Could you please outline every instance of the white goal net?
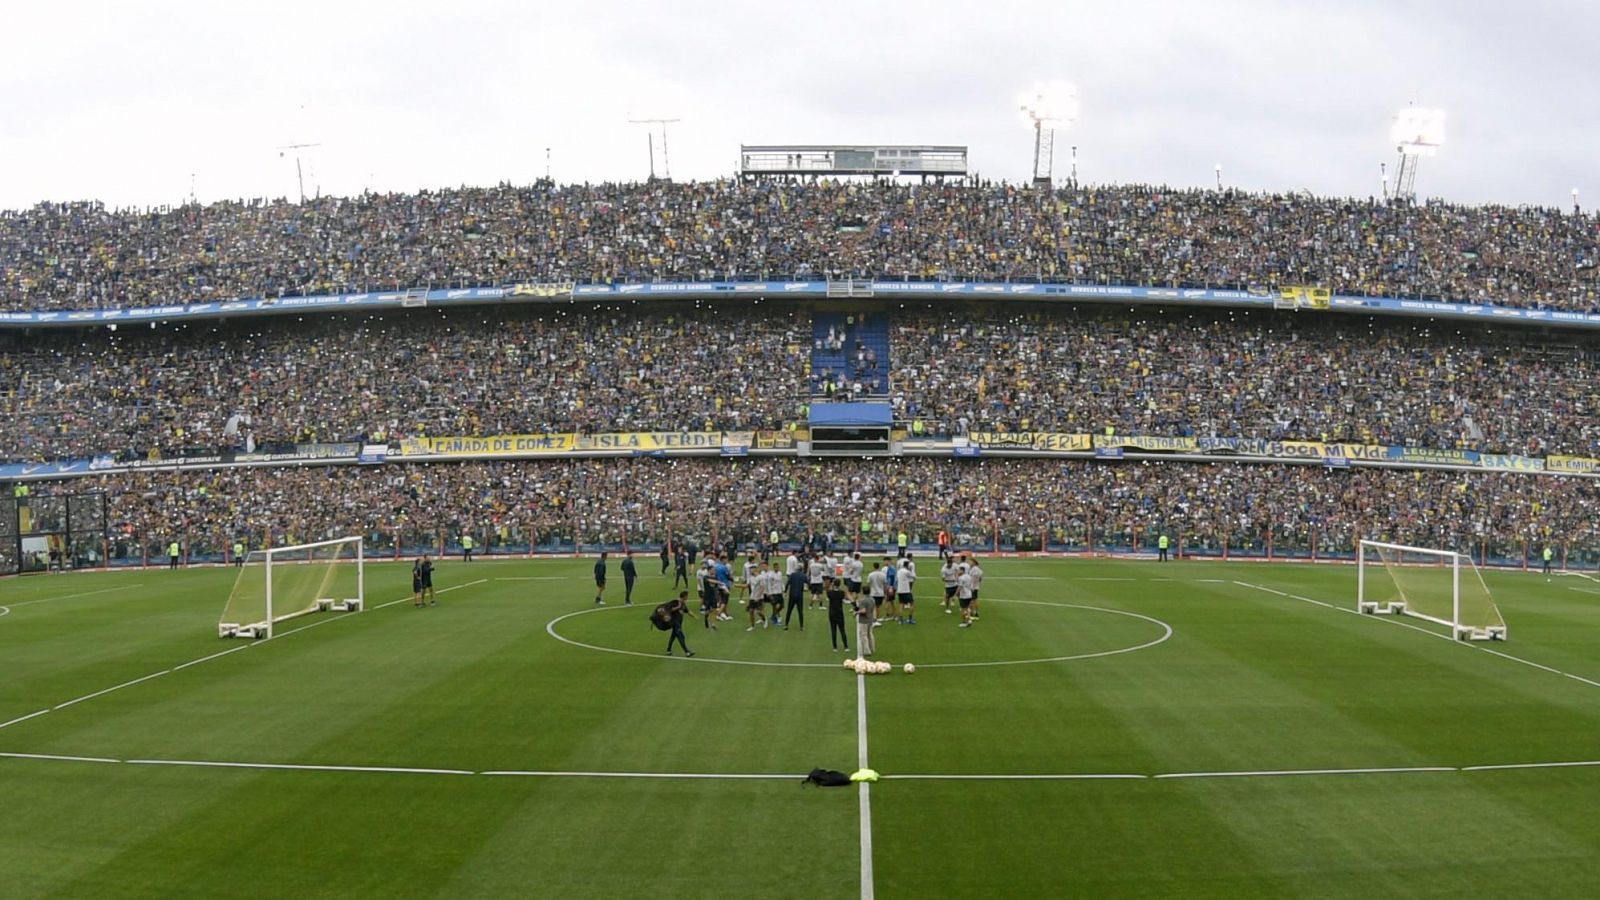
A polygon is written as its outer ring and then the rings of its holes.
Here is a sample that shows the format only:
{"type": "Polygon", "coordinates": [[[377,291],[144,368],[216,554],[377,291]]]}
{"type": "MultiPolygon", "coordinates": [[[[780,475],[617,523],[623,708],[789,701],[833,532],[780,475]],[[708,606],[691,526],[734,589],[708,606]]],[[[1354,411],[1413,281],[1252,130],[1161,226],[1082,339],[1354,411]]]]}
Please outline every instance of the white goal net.
{"type": "Polygon", "coordinates": [[[1508,629],[1479,571],[1469,556],[1449,551],[1362,540],[1358,549],[1358,610],[1363,613],[1392,613],[1412,616],[1449,627],[1454,638],[1465,640],[1506,639],[1508,629]]]}
{"type": "Polygon", "coordinates": [[[250,552],[241,566],[218,626],[219,637],[271,638],[275,624],[310,612],[335,610],[360,611],[364,606],[364,545],[359,536],[250,552]]]}

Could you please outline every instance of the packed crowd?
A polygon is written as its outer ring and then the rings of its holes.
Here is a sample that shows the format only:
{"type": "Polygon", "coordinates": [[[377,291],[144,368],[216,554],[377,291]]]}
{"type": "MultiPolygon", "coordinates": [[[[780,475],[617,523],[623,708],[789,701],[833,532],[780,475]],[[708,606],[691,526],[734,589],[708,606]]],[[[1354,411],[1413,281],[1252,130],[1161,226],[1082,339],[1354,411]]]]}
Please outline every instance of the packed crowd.
{"type": "Polygon", "coordinates": [[[319,316],[303,322],[223,323],[139,334],[102,330],[13,338],[0,335],[0,437],[0,458],[30,460],[148,453],[301,441],[393,440],[418,435],[487,435],[553,431],[734,430],[779,426],[794,419],[803,400],[809,352],[809,321],[793,311],[708,310],[685,304],[639,314],[625,307],[410,314],[364,319],[319,316]]]}
{"type": "Polygon", "coordinates": [[[703,182],[509,186],[289,201],[225,202],[157,210],[110,210],[97,203],[46,204],[0,215],[0,309],[28,309],[143,306],[214,299],[537,281],[861,276],[924,279],[1034,280],[1206,287],[1317,285],[1352,294],[1417,296],[1572,309],[1596,309],[1600,242],[1594,216],[1548,208],[1385,203],[1344,198],[1127,185],[1037,191],[1007,184],[784,183],[720,180],[703,182]]]}
{"type": "MultiPolygon", "coordinates": [[[[44,461],[106,454],[130,457],[313,441],[396,440],[406,437],[564,432],[747,430],[803,421],[813,348],[809,315],[803,307],[674,306],[523,309],[442,315],[429,311],[368,318],[314,317],[305,322],[271,320],[130,333],[99,330],[0,338],[0,460],[44,461]]],[[[1037,307],[958,306],[933,311],[899,310],[891,319],[890,372],[898,418],[926,435],[991,430],[1092,432],[1343,441],[1530,454],[1600,455],[1600,348],[1592,341],[1294,314],[1041,310],[1037,307]]]]}
{"type": "Polygon", "coordinates": [[[1527,337],[1501,331],[1281,315],[1086,311],[1008,307],[902,311],[893,320],[894,403],[899,417],[936,434],[988,431],[1097,432],[1109,426],[1121,434],[1213,436],[1314,440],[1519,453],[1600,455],[1600,343],[1576,338],[1527,337]]]}
{"type": "Polygon", "coordinates": [[[431,546],[469,533],[486,546],[582,541],[649,545],[671,534],[707,545],[712,538],[745,544],[776,528],[789,541],[815,530],[846,544],[859,533],[876,543],[905,528],[917,543],[930,543],[937,530],[948,529],[978,547],[1045,536],[1050,543],[1087,541],[1091,528],[1101,543],[1127,539],[1134,531],[1171,533],[1190,548],[1215,548],[1226,540],[1236,551],[1275,542],[1279,553],[1308,549],[1314,539],[1324,553],[1349,552],[1359,537],[1493,554],[1515,553],[1522,542],[1558,544],[1600,562],[1600,481],[1515,474],[1452,474],[1370,468],[1340,470],[1282,465],[940,459],[850,460],[676,458],[482,462],[321,468],[246,468],[110,475],[43,486],[34,491],[101,489],[109,491],[113,531],[131,542],[181,540],[219,549],[236,539],[258,548],[269,538],[278,545],[360,533],[371,537],[377,546],[431,546]]]}

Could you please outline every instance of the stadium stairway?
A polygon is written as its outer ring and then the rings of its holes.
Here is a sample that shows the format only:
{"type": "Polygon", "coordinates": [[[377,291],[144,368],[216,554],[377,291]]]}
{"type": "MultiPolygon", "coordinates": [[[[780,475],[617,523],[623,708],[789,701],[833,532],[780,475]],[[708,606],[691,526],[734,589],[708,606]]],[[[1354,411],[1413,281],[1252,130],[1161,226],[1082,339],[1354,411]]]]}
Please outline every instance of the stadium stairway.
{"type": "Polygon", "coordinates": [[[882,397],[888,394],[889,342],[887,314],[880,312],[850,313],[819,311],[813,315],[813,336],[811,357],[812,387],[813,394],[821,395],[824,378],[843,376],[847,381],[861,380],[867,397],[882,397]],[[858,359],[858,349],[877,362],[874,366],[862,367],[858,359]]]}

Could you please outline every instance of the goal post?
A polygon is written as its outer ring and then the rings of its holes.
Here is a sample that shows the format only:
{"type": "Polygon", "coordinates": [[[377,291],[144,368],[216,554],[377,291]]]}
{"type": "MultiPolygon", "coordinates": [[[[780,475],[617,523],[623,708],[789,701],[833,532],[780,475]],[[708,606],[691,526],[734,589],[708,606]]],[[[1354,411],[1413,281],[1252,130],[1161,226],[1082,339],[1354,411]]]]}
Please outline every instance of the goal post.
{"type": "Polygon", "coordinates": [[[271,638],[276,623],[313,612],[337,610],[356,612],[364,610],[364,540],[360,537],[348,537],[253,551],[243,560],[218,625],[219,637],[271,638]]]}
{"type": "Polygon", "coordinates": [[[1360,613],[1408,615],[1448,627],[1457,640],[1505,640],[1507,627],[1478,569],[1469,556],[1451,551],[1364,540],[1358,543],[1357,609],[1360,613]]]}

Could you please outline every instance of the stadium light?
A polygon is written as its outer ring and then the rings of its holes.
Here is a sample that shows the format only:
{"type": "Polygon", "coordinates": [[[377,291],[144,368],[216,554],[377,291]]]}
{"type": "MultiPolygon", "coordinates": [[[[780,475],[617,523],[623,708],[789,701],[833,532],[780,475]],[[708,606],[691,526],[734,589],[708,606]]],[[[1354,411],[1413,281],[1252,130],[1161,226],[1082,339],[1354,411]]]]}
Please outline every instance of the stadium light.
{"type": "Polygon", "coordinates": [[[1579,189],[1575,187],[1571,189],[1572,202],[1574,214],[1576,215],[1580,213],[1579,198],[1579,189]]]}
{"type": "Polygon", "coordinates": [[[1017,105],[1025,124],[1035,132],[1033,183],[1037,186],[1050,186],[1052,179],[1054,130],[1071,125],[1078,117],[1079,107],[1076,85],[1062,81],[1038,82],[1018,97],[1017,105]]]}
{"type": "Polygon", "coordinates": [[[1217,191],[1222,191],[1222,174],[1223,166],[1219,161],[1214,167],[1216,182],[1217,191]]]}
{"type": "Polygon", "coordinates": [[[1418,162],[1423,157],[1435,156],[1445,141],[1445,112],[1436,108],[1408,106],[1397,112],[1389,135],[1396,146],[1399,159],[1395,191],[1391,199],[1409,202],[1415,198],[1414,184],[1418,162]]]}
{"type": "Polygon", "coordinates": [[[1445,114],[1443,110],[1408,106],[1398,112],[1391,130],[1391,137],[1402,154],[1409,156],[1434,156],[1445,141],[1445,114]]]}

